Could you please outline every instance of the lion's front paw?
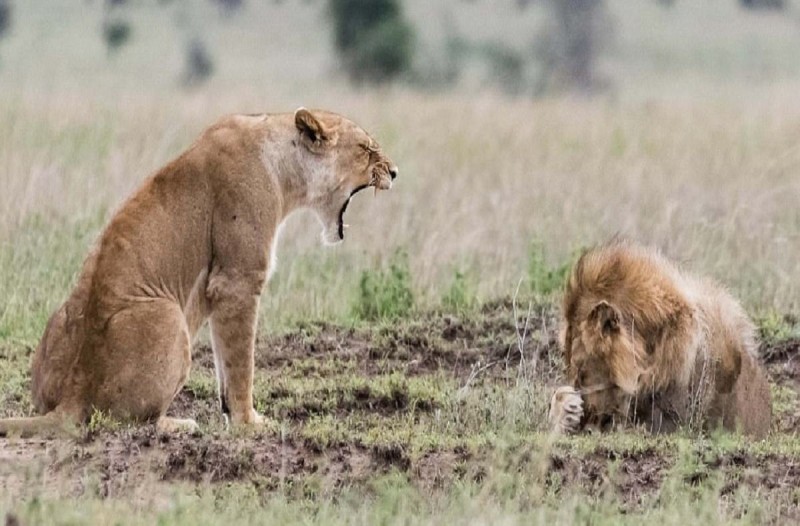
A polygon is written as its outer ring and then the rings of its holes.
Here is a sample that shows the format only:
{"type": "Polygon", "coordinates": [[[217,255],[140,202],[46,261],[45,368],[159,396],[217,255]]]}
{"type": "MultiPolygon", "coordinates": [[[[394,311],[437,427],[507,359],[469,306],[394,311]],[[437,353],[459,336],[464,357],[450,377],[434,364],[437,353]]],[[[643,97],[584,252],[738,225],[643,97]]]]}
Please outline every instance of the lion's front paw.
{"type": "Polygon", "coordinates": [[[581,422],[583,415],[583,400],[579,392],[570,386],[562,386],[555,390],[550,402],[549,421],[553,431],[562,434],[572,434],[579,431],[581,422]]]}

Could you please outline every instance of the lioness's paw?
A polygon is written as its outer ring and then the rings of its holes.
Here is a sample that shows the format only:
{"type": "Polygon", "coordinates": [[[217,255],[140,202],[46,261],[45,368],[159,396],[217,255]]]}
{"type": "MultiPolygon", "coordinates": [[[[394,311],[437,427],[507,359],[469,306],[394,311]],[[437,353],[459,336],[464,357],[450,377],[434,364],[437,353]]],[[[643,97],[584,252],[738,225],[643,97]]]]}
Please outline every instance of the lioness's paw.
{"type": "Polygon", "coordinates": [[[280,433],[282,428],[280,422],[271,418],[252,411],[246,420],[226,417],[226,427],[230,430],[236,433],[243,433],[247,435],[252,433],[256,434],[271,433],[280,433]]]}
{"type": "Polygon", "coordinates": [[[230,420],[230,424],[234,427],[244,427],[259,428],[263,426],[266,420],[264,416],[255,411],[255,409],[251,409],[250,411],[241,415],[231,415],[230,420]]]}
{"type": "Polygon", "coordinates": [[[572,434],[579,431],[581,422],[583,415],[583,400],[579,392],[570,386],[564,386],[557,388],[550,400],[550,404],[549,419],[552,431],[563,434],[572,434]]]}
{"type": "Polygon", "coordinates": [[[156,429],[157,433],[162,434],[190,433],[194,434],[199,432],[199,427],[195,420],[191,419],[183,419],[168,417],[160,417],[156,423],[156,429]]]}

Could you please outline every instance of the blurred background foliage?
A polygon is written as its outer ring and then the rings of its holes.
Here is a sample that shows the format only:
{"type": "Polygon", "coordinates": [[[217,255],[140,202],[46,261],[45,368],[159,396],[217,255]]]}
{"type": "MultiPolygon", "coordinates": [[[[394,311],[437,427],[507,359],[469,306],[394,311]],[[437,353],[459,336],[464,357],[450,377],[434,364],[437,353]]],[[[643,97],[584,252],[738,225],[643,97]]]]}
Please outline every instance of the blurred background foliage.
{"type": "MultiPolygon", "coordinates": [[[[304,17],[291,31],[315,49],[320,41],[328,42],[328,65],[339,67],[345,78],[355,84],[400,82],[420,88],[439,88],[465,85],[493,86],[509,94],[532,96],[564,92],[589,93],[604,92],[622,83],[627,72],[620,65],[646,61],[666,75],[679,61],[680,40],[669,45],[658,36],[679,39],[688,31],[683,26],[691,12],[699,18],[688,25],[712,16],[728,23],[730,32],[740,32],[742,46],[751,47],[752,56],[738,56],[754,66],[768,42],[761,42],[752,29],[781,17],[789,24],[798,26],[797,6],[790,0],[551,0],[448,0],[432,3],[415,0],[186,0],[92,0],[69,6],[58,0],[49,0],[54,12],[70,9],[72,16],[49,21],[53,26],[41,29],[57,34],[78,12],[83,31],[95,25],[97,9],[101,10],[99,37],[107,49],[107,60],[116,60],[123,48],[152,48],[154,42],[165,58],[176,53],[184,56],[172,79],[187,87],[204,83],[216,73],[216,61],[231,60],[218,36],[234,39],[237,29],[263,20],[264,38],[269,38],[273,23],[298,23],[296,16],[283,18],[288,9],[304,17]],[[653,30],[652,37],[635,43],[636,24],[653,30]],[[750,26],[742,16],[732,17],[734,9],[760,19],[750,26]]],[[[0,40],[12,33],[15,17],[14,0],[0,0],[0,40]]],[[[697,59],[722,49],[697,50],[697,59]]],[[[304,50],[286,50],[290,54],[303,57],[304,50]]],[[[737,57],[718,57],[721,62],[735,62],[737,57]]],[[[733,39],[731,34],[718,34],[720,41],[733,39]]],[[[775,27],[777,37],[785,28],[775,27]]],[[[727,46],[727,53],[738,51],[727,46]]]]}
{"type": "Polygon", "coordinates": [[[281,244],[279,268],[263,301],[265,317],[349,316],[384,317],[395,298],[402,311],[442,299],[459,309],[480,299],[512,295],[523,277],[523,290],[543,299],[557,295],[559,281],[576,250],[619,234],[662,247],[670,255],[731,286],[752,312],[797,312],[800,295],[800,125],[800,0],[212,0],[0,0],[0,261],[16,271],[0,274],[0,331],[38,335],[44,317],[63,298],[85,252],[110,213],[147,176],[187,146],[205,126],[226,112],[290,111],[299,106],[328,108],[350,116],[373,133],[402,169],[396,190],[373,200],[362,196],[348,211],[348,241],[333,251],[320,250],[315,219],[304,213],[288,222],[281,244]],[[408,255],[401,266],[394,259],[398,249],[408,255]],[[389,283],[397,294],[381,297],[389,283]]]}

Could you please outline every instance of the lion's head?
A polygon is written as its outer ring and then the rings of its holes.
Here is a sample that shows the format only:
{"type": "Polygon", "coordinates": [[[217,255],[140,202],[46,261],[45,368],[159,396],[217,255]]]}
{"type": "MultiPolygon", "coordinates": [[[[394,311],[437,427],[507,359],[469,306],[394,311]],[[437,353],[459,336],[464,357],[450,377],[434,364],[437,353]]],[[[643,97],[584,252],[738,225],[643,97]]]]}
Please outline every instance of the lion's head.
{"type": "Polygon", "coordinates": [[[301,107],[295,113],[294,118],[301,145],[301,164],[308,178],[313,180],[313,195],[309,195],[309,203],[323,226],[323,241],[327,244],[334,244],[343,240],[346,226],[343,216],[352,197],[361,190],[372,186],[376,191],[390,189],[398,173],[396,165],[383,152],[380,146],[367,132],[351,121],[339,115],[323,111],[310,111],[301,107]]]}
{"type": "Polygon", "coordinates": [[[620,310],[606,301],[600,301],[589,307],[588,313],[579,319],[569,321],[565,331],[563,343],[567,360],[567,372],[570,382],[583,396],[585,414],[589,420],[585,425],[606,429],[616,421],[627,419],[632,401],[638,393],[641,377],[644,372],[644,348],[623,320],[620,310]]]}

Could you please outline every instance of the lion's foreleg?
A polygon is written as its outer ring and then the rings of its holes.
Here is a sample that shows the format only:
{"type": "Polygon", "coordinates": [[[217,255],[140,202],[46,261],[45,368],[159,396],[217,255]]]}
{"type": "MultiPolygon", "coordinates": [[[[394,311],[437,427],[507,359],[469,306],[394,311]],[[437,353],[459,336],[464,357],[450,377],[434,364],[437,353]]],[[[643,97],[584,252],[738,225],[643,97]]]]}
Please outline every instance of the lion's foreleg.
{"type": "Polygon", "coordinates": [[[263,420],[255,411],[253,401],[254,350],[257,315],[261,286],[263,282],[263,273],[246,273],[238,272],[227,275],[216,275],[211,278],[209,284],[209,293],[212,309],[210,320],[212,335],[212,343],[220,390],[220,399],[223,410],[228,412],[232,424],[257,424],[263,420]]]}

